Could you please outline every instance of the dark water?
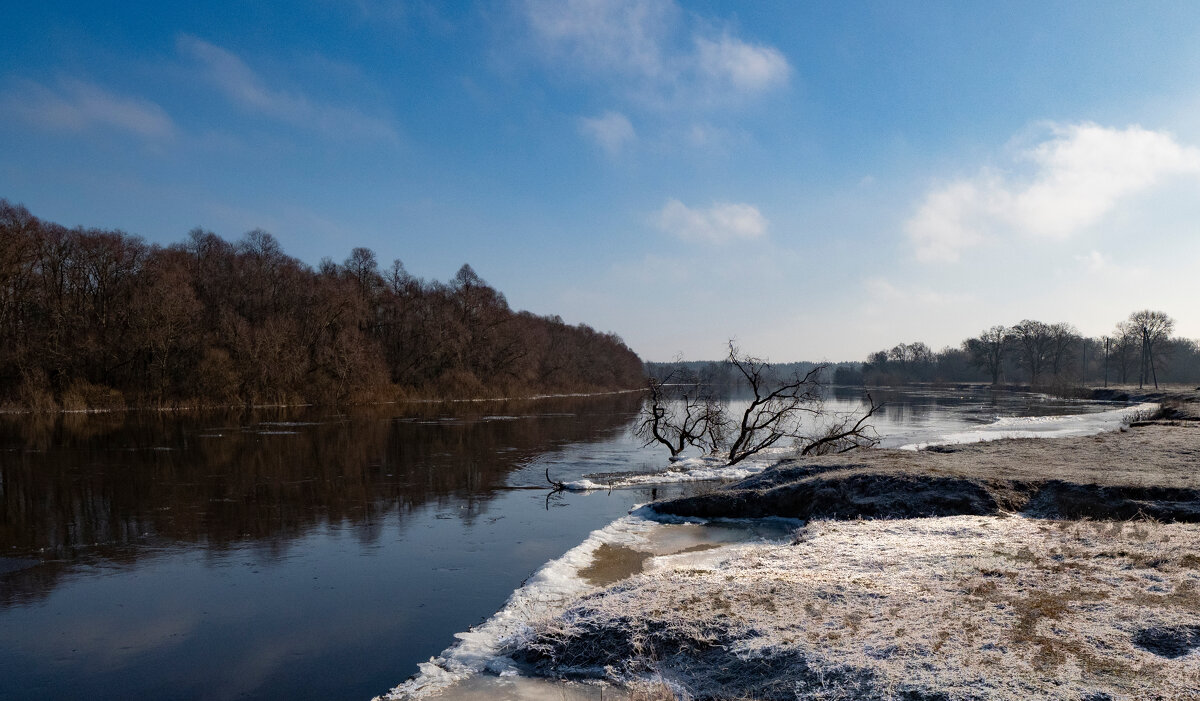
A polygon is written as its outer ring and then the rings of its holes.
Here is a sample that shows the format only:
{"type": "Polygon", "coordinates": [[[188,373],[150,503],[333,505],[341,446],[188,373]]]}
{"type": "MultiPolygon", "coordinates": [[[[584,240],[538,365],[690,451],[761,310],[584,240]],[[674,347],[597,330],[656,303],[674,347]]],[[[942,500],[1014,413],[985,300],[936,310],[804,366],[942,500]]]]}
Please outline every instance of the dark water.
{"type": "MultiPolygon", "coordinates": [[[[486,619],[539,566],[583,541],[587,534],[664,491],[645,489],[548,495],[544,471],[563,481],[594,473],[663,470],[666,455],[640,446],[627,434],[641,398],[638,394],[591,398],[374,407],[339,413],[327,408],[228,413],[140,413],[0,417],[0,699],[269,699],[367,699],[397,684],[455,640],[452,635],[486,619]]],[[[884,394],[878,425],[895,442],[1007,416],[1073,413],[1107,408],[1028,395],[923,391],[884,394]]],[[[860,406],[859,393],[838,390],[830,403],[841,411],[860,406]]]]}
{"type": "Polygon", "coordinates": [[[557,479],[594,471],[648,468],[662,457],[629,441],[625,430],[641,398],[635,394],[583,400],[395,406],[339,414],[323,409],[222,414],[134,413],[0,418],[0,698],[232,698],[365,699],[388,690],[469,627],[496,611],[524,578],[651,494],[636,492],[547,495],[545,468],[557,479]]]}

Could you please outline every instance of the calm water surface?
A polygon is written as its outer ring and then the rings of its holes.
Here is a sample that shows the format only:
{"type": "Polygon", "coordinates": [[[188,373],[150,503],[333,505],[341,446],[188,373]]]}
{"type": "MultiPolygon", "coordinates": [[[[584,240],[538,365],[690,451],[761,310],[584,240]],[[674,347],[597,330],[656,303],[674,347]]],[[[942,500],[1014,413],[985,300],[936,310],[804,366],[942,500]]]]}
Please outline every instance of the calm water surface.
{"type": "MultiPolygon", "coordinates": [[[[555,479],[570,480],[594,473],[663,470],[666,455],[641,446],[628,435],[641,395],[376,407],[342,413],[320,408],[222,413],[132,412],[117,414],[0,417],[0,699],[55,698],[124,699],[365,699],[388,690],[454,641],[452,635],[484,620],[536,569],[637,504],[668,493],[650,488],[550,495],[544,487],[547,467],[555,479]]],[[[1080,413],[1109,407],[1029,395],[924,391],[876,395],[889,403],[876,422],[887,441],[898,444],[1005,416],[1080,413]]],[[[858,392],[839,390],[830,401],[841,411],[859,406],[858,392]]]]}

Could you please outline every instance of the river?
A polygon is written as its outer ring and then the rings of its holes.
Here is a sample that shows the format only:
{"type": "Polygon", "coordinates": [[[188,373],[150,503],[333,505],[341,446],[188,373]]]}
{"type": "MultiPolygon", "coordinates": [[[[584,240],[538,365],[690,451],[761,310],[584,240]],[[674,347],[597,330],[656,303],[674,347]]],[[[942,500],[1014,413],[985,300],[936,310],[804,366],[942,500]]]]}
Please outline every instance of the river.
{"type": "MultiPolygon", "coordinates": [[[[639,394],[512,401],[396,404],[348,409],[302,408],[199,412],[132,411],[106,414],[0,415],[0,698],[179,699],[368,699],[390,689],[455,641],[455,636],[495,614],[530,575],[639,503],[700,487],[688,480],[581,492],[549,492],[545,476],[570,483],[602,473],[610,484],[622,484],[612,473],[663,473],[668,464],[662,451],[643,447],[629,433],[641,399],[639,394]]],[[[888,447],[914,444],[1020,417],[1077,416],[1113,409],[1110,405],[1051,399],[1042,395],[960,390],[887,391],[875,424],[888,447]]],[[[855,390],[839,390],[827,400],[834,410],[849,411],[863,406],[855,390]]]]}

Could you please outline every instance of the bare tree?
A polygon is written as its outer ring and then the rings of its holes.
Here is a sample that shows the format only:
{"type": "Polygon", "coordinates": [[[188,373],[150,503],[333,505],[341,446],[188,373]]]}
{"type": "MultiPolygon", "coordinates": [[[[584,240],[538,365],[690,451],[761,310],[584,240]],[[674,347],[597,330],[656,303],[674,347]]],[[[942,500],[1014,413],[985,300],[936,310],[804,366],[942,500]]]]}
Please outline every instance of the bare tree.
{"type": "Polygon", "coordinates": [[[1011,335],[1014,340],[1020,362],[1030,373],[1030,385],[1037,387],[1044,366],[1051,356],[1052,346],[1052,337],[1050,326],[1043,322],[1032,320],[1023,320],[1011,328],[1011,335]]]}
{"type": "Polygon", "coordinates": [[[844,453],[862,447],[869,447],[878,443],[879,438],[873,427],[867,422],[881,406],[875,404],[869,392],[866,396],[869,409],[861,415],[852,414],[839,417],[827,426],[825,431],[809,438],[807,443],[800,448],[801,455],[823,455],[833,453],[844,453]]]}
{"type": "Polygon", "coordinates": [[[648,396],[634,435],[644,440],[644,447],[657,442],[667,447],[673,458],[690,446],[698,447],[714,453],[724,438],[725,419],[721,406],[698,376],[682,368],[676,368],[664,378],[647,378],[648,396]]]}
{"type": "Polygon", "coordinates": [[[847,451],[876,444],[879,440],[868,422],[878,408],[868,394],[869,410],[863,415],[833,416],[825,411],[819,394],[821,377],[827,366],[819,365],[807,371],[780,378],[766,360],[743,354],[732,341],[726,362],[745,383],[752,396],[738,415],[732,416],[726,403],[718,402],[696,377],[672,373],[666,380],[650,379],[649,394],[636,432],[649,445],[656,442],[666,446],[675,457],[690,445],[712,452],[723,451],[728,465],[736,464],[777,444],[784,439],[790,439],[801,454],[808,455],[847,451]]]}
{"type": "Polygon", "coordinates": [[[1169,336],[1174,327],[1174,320],[1164,313],[1147,309],[1132,313],[1127,320],[1140,340],[1141,352],[1141,362],[1139,378],[1139,388],[1152,379],[1156,390],[1158,386],[1155,358],[1162,344],[1169,336]]]}
{"type": "Polygon", "coordinates": [[[819,414],[818,379],[825,366],[816,366],[803,375],[797,374],[781,381],[774,378],[769,364],[763,359],[743,355],[732,341],[727,360],[745,380],[754,396],[744,410],[736,426],[737,437],[728,446],[727,458],[730,466],[769,447],[786,437],[798,438],[795,425],[802,414],[819,414]]]}
{"type": "Polygon", "coordinates": [[[1052,375],[1057,380],[1073,358],[1076,347],[1081,339],[1077,329],[1068,323],[1060,322],[1048,326],[1049,342],[1049,358],[1052,375]]]}
{"type": "Polygon", "coordinates": [[[997,325],[983,331],[979,336],[963,342],[964,350],[968,352],[974,365],[986,370],[992,378],[992,385],[998,385],[1003,368],[1003,364],[1005,353],[1009,346],[1010,337],[1005,327],[1001,325],[997,325]]]}
{"type": "Polygon", "coordinates": [[[1116,325],[1113,337],[1110,359],[1116,363],[1119,374],[1121,384],[1127,384],[1130,367],[1134,361],[1140,340],[1138,331],[1130,321],[1122,321],[1116,325]]]}

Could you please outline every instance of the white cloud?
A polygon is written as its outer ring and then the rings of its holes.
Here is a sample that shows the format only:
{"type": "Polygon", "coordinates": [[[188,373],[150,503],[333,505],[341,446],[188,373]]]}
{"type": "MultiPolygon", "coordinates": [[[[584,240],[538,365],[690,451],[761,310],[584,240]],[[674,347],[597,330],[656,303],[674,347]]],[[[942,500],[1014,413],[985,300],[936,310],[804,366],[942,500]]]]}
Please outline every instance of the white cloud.
{"type": "Polygon", "coordinates": [[[660,229],[685,241],[718,244],[741,240],[752,240],[764,236],[768,227],[768,221],[753,205],[734,203],[717,203],[706,209],[691,209],[678,200],[671,198],[653,219],[660,229]]]}
{"type": "Polygon", "coordinates": [[[567,58],[590,70],[616,72],[624,76],[661,77],[669,72],[661,43],[675,21],[678,10],[673,3],[665,0],[525,0],[525,17],[538,40],[558,58],[567,58]]]}
{"type": "Polygon", "coordinates": [[[129,132],[145,138],[159,140],[173,137],[176,129],[172,120],[158,104],[147,100],[115,94],[93,84],[73,79],[61,79],[53,89],[31,81],[22,81],[0,96],[0,111],[40,127],[80,132],[95,128],[108,128],[129,132]]]}
{"type": "Polygon", "coordinates": [[[695,38],[697,50],[696,60],[700,71],[718,84],[726,84],[746,92],[759,92],[786,82],[791,67],[781,52],[772,47],[751,45],[736,38],[725,35],[716,40],[699,37],[695,38]]]}
{"type": "Polygon", "coordinates": [[[1017,164],[1028,164],[1024,177],[985,170],[973,178],[961,179],[930,191],[904,228],[914,246],[917,258],[928,261],[956,261],[963,250],[992,238],[1021,236],[1064,239],[1098,224],[1126,199],[1150,190],[1173,176],[1200,172],[1200,149],[1178,143],[1172,135],[1133,126],[1120,130],[1089,123],[1053,127],[1049,138],[1017,154],[1017,164]]]}
{"type": "Polygon", "coordinates": [[[776,48],[748,43],[726,32],[714,35],[705,24],[682,10],[671,0],[526,0],[522,6],[524,18],[546,63],[610,82],[617,90],[654,103],[688,107],[730,102],[763,92],[786,83],[791,69],[784,55],[776,48]]]}
{"type": "Polygon", "coordinates": [[[580,119],[580,128],[583,133],[593,139],[607,152],[611,155],[617,154],[628,144],[636,140],[636,133],[629,119],[623,114],[613,111],[608,111],[600,116],[580,119]]]}
{"type": "Polygon", "coordinates": [[[318,102],[302,93],[273,89],[235,54],[196,37],[181,35],[176,42],[181,53],[199,62],[205,79],[216,87],[232,101],[247,111],[295,125],[345,137],[389,140],[396,141],[397,135],[387,120],[363,114],[356,109],[318,102]]]}

